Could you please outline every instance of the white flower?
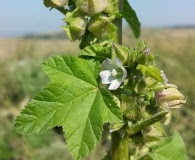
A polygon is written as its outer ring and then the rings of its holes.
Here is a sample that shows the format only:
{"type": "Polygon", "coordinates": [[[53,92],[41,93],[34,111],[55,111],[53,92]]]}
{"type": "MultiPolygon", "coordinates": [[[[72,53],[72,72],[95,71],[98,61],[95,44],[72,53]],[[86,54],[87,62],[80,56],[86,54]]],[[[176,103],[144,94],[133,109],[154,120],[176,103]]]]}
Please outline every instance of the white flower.
{"type": "Polygon", "coordinates": [[[127,75],[126,69],[123,67],[122,63],[119,58],[116,57],[114,60],[108,59],[106,59],[103,63],[103,67],[107,69],[105,70],[100,72],[100,76],[103,84],[110,84],[108,89],[111,90],[116,90],[121,84],[125,79],[127,75]]]}

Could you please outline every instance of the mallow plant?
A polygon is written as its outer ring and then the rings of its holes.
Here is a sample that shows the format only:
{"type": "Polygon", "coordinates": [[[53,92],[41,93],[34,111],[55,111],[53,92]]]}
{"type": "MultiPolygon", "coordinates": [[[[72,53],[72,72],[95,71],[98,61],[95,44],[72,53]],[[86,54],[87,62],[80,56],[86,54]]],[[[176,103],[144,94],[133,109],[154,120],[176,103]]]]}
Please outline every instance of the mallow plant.
{"type": "Polygon", "coordinates": [[[162,69],[158,68],[155,64],[155,57],[144,41],[140,39],[137,40],[137,45],[131,48],[122,45],[122,18],[127,21],[136,39],[140,37],[140,23],[134,11],[127,0],[44,0],[44,5],[51,9],[55,9],[65,15],[64,21],[66,26],[62,27],[70,41],[80,40],[80,51],[77,56],[66,55],[54,56],[48,59],[43,62],[43,70],[49,76],[50,80],[49,84],[33,97],[17,117],[15,121],[15,128],[19,134],[37,134],[57,126],[61,126],[65,134],[68,149],[74,160],[84,159],[96,146],[101,141],[103,129],[108,128],[111,141],[104,159],[105,160],[183,160],[187,159],[184,143],[178,132],[174,132],[172,136],[168,136],[162,126],[169,124],[172,112],[180,108],[180,106],[186,102],[186,98],[179,92],[176,85],[168,83],[168,79],[162,69]]]}

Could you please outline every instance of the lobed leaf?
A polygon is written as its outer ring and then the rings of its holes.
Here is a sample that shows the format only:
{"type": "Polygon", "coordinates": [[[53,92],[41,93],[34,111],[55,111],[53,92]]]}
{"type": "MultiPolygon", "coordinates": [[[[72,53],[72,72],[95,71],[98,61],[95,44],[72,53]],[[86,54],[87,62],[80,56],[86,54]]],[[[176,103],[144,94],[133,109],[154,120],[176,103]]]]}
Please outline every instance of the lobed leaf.
{"type": "Polygon", "coordinates": [[[103,128],[103,124],[108,122],[112,123],[122,121],[122,116],[120,110],[110,93],[104,89],[99,89],[98,84],[96,80],[98,77],[100,66],[99,62],[92,60],[85,60],[81,58],[68,56],[54,56],[43,63],[43,68],[46,73],[50,77],[51,83],[33,98],[22,111],[20,115],[16,119],[15,127],[18,133],[26,134],[39,133],[57,126],[62,126],[66,134],[66,140],[68,144],[68,149],[75,159],[82,159],[92,151],[92,150],[100,140],[103,128]]]}

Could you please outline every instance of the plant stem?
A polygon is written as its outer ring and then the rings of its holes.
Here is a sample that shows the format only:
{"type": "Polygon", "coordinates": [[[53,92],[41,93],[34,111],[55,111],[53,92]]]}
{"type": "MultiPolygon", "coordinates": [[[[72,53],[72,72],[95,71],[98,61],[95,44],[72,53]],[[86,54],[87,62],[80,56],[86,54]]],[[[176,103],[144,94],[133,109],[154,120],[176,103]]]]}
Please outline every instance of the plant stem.
{"type": "MultiPolygon", "coordinates": [[[[116,131],[117,132],[112,132],[111,137],[111,159],[114,160],[128,160],[129,154],[129,140],[128,135],[124,134],[126,135],[122,136],[116,131]]],[[[118,44],[122,44],[122,18],[119,18],[114,21],[116,22],[114,22],[118,30],[117,35],[117,42],[118,44]]],[[[119,11],[122,11],[123,5],[123,0],[118,0],[118,7],[119,11]]]]}
{"type": "MultiPolygon", "coordinates": [[[[118,30],[117,33],[117,40],[118,44],[122,44],[122,18],[117,18],[117,20],[116,18],[114,22],[118,30]]],[[[123,0],[117,0],[118,2],[118,7],[119,11],[122,11],[123,9],[123,0]]]]}
{"type": "Polygon", "coordinates": [[[142,130],[146,128],[151,125],[152,125],[157,122],[164,118],[166,115],[166,114],[170,113],[167,111],[162,111],[158,113],[157,113],[151,117],[148,118],[142,121],[140,121],[135,124],[129,128],[130,127],[126,128],[126,132],[130,135],[133,135],[142,130]]]}
{"type": "Polygon", "coordinates": [[[113,132],[112,134],[111,149],[111,155],[112,153],[111,158],[113,160],[128,160],[129,154],[129,140],[128,135],[124,134],[126,135],[122,136],[117,132],[113,132]]]}

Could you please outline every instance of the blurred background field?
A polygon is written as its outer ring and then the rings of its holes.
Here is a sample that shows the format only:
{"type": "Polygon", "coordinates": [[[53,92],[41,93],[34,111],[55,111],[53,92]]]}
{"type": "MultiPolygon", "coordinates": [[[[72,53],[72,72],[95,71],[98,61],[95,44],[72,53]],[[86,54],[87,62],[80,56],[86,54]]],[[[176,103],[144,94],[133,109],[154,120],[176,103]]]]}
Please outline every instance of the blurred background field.
{"type": "MultiPolygon", "coordinates": [[[[0,39],[0,114],[0,160],[60,160],[62,159],[71,160],[71,157],[68,152],[62,136],[51,130],[40,135],[26,136],[18,135],[13,128],[15,118],[24,106],[32,97],[36,93],[48,83],[48,79],[41,69],[41,64],[43,60],[52,55],[69,54],[77,54],[79,50],[77,42],[72,43],[67,40],[64,33],[59,32],[59,33],[36,35],[27,35],[23,37],[15,38],[8,38],[0,39]]],[[[157,61],[157,65],[163,69],[169,79],[169,83],[173,83],[177,85],[179,89],[187,98],[187,103],[180,109],[174,110],[172,120],[170,124],[166,129],[169,134],[176,130],[181,134],[185,142],[188,156],[190,160],[195,159],[195,134],[195,109],[194,111],[195,103],[195,35],[195,28],[177,28],[149,29],[143,29],[141,38],[145,40],[148,46],[156,56],[157,61]]],[[[134,47],[136,42],[131,32],[125,29],[123,39],[124,44],[130,47],[134,47]]],[[[99,160],[98,155],[102,152],[96,150],[95,152],[86,159],[99,160]]]]}

